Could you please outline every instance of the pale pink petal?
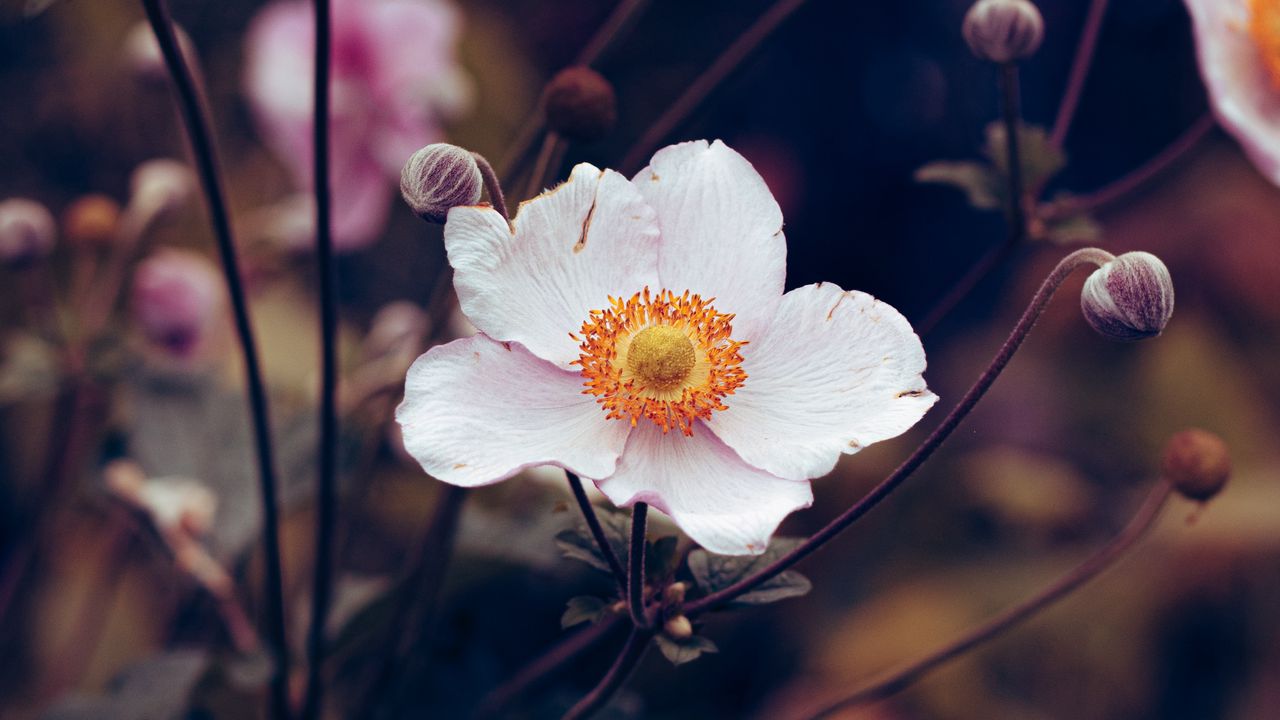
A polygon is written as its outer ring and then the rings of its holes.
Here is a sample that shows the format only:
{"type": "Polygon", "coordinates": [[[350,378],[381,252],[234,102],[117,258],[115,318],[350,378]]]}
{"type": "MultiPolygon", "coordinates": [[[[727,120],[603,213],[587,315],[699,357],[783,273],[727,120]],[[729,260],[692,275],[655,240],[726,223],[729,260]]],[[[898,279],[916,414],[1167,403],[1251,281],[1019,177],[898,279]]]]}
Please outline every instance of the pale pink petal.
{"type": "Polygon", "coordinates": [[[532,466],[551,464],[567,468],[586,476],[605,476],[613,472],[630,428],[627,423],[607,420],[590,395],[583,395],[581,377],[540,360],[517,345],[500,343],[480,334],[433,348],[416,360],[407,374],[404,399],[395,414],[402,429],[405,448],[428,473],[447,483],[468,487],[498,482],[532,466]]]}
{"type": "Polygon", "coordinates": [[[921,377],[926,365],[923,347],[907,321],[896,310],[864,293],[842,290],[834,284],[818,283],[787,292],[767,329],[742,349],[746,383],[724,401],[729,408],[715,413],[708,422],[709,427],[747,462],[782,477],[797,479],[818,477],[829,473],[842,453],[851,454],[872,443],[897,436],[915,424],[937,400],[921,377]]]}
{"type": "Polygon", "coordinates": [[[452,71],[461,24],[461,14],[450,4],[436,0],[383,0],[368,4],[368,30],[378,40],[371,49],[373,70],[371,82],[379,96],[389,98],[408,95],[415,103],[432,98],[432,85],[452,71]]]}
{"type": "Polygon", "coordinates": [[[632,181],[655,211],[662,238],[659,274],[663,287],[678,293],[687,289],[705,298],[714,297],[717,311],[735,314],[734,339],[750,340],[772,315],[784,289],[786,248],[781,210],[761,177],[747,160],[718,140],[709,145],[706,141],[687,142],[661,149],[632,181]]]}
{"type": "Polygon", "coordinates": [[[1249,11],[1247,0],[1185,0],[1194,25],[1200,67],[1218,120],[1240,143],[1260,172],[1273,182],[1280,185],[1280,83],[1267,72],[1261,51],[1248,31],[1249,11]]]}
{"type": "Polygon", "coordinates": [[[485,206],[452,208],[448,216],[444,238],[462,310],[480,331],[498,340],[519,342],[539,357],[565,368],[579,357],[578,342],[569,335],[580,330],[590,311],[609,306],[609,297],[628,297],[648,286],[656,286],[657,230],[651,210],[624,176],[581,163],[565,183],[520,206],[513,233],[499,213],[485,206]]]}
{"type": "Polygon", "coordinates": [[[781,520],[795,510],[807,507],[813,502],[809,482],[782,479],[749,465],[703,426],[695,426],[692,438],[677,432],[662,433],[653,423],[643,421],[633,430],[614,474],[595,483],[616,505],[629,506],[641,500],[668,514],[689,537],[712,552],[723,554],[758,554],[763,552],[781,520]]]}

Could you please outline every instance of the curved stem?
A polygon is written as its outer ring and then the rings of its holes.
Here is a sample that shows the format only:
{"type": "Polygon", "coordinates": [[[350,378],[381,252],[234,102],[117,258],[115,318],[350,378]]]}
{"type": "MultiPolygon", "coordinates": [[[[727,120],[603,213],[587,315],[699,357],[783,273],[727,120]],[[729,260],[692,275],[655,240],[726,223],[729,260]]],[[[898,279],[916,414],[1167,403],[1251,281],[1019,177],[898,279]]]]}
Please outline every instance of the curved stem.
{"type": "Polygon", "coordinates": [[[1077,109],[1084,85],[1091,67],[1102,25],[1102,21],[1108,4],[1108,0],[1091,0],[1085,22],[1064,92],[1051,134],[1051,143],[1058,148],[1062,147],[1077,109]]]}
{"type": "Polygon", "coordinates": [[[985,394],[1019,348],[1061,284],[1075,269],[1083,265],[1100,265],[1112,259],[1112,254],[1094,248],[1085,248],[1067,255],[1046,278],[1009,336],[988,367],[945,419],[915,451],[884,480],[859,501],[793,550],[754,575],[691,603],[684,608],[684,613],[691,617],[723,605],[783,572],[824,545],[864,515],[893,491],[927,460],[954,431],[985,394]]]}
{"type": "Polygon", "coordinates": [[[517,672],[511,678],[488,694],[478,705],[474,715],[477,720],[497,717],[507,706],[541,683],[549,679],[603,639],[622,622],[621,616],[615,615],[568,636],[517,672]]]}
{"type": "Polygon", "coordinates": [[[315,36],[313,125],[314,191],[316,214],[316,245],[320,308],[321,374],[315,545],[315,563],[310,624],[307,640],[307,681],[301,718],[311,720],[319,716],[323,697],[322,669],[325,653],[325,631],[331,603],[334,568],[334,540],[337,505],[336,474],[337,470],[338,426],[336,403],[337,379],[337,311],[331,225],[331,200],[329,146],[331,37],[331,0],[315,0],[315,36]]]}
{"type": "Polygon", "coordinates": [[[906,688],[935,668],[994,638],[1063,598],[1114,564],[1147,532],[1157,519],[1171,492],[1170,484],[1162,480],[1151,492],[1123,531],[1082,563],[1033,596],[999,614],[952,642],[902,669],[888,674],[811,716],[810,720],[827,717],[838,710],[886,698],[906,688]]]}
{"type": "Polygon", "coordinates": [[[778,0],[721,54],[712,65],[694,80],[683,94],[646,130],[643,136],[632,145],[619,165],[620,170],[629,175],[638,169],[647,154],[664,140],[735,70],[761,45],[778,26],[803,5],[805,0],[778,0]]]}
{"type": "Polygon", "coordinates": [[[623,685],[647,648],[652,635],[645,630],[633,629],[618,656],[602,680],[563,716],[563,720],[584,720],[603,707],[623,685]]]}
{"type": "Polygon", "coordinates": [[[587,496],[581,479],[571,471],[565,470],[566,476],[572,493],[577,503],[592,536],[600,552],[611,570],[619,589],[620,597],[627,597],[628,575],[617,555],[614,551],[594,509],[587,496]]]}
{"type": "Polygon", "coordinates": [[[645,580],[645,554],[647,515],[648,504],[643,502],[636,502],[633,508],[629,556],[628,605],[631,621],[636,628],[647,629],[649,625],[645,612],[644,600],[645,580]]]}
{"type": "Polygon", "coordinates": [[[1216,120],[1211,112],[1206,112],[1168,146],[1133,171],[1093,192],[1050,205],[1049,210],[1050,217],[1059,217],[1075,213],[1091,211],[1113,203],[1129,195],[1142,187],[1182,159],[1205,139],[1216,126],[1216,120]]]}
{"type": "Polygon", "coordinates": [[[229,217],[214,142],[200,94],[176,40],[166,0],[141,0],[174,82],[201,183],[207,200],[232,306],[236,330],[241,347],[259,471],[264,527],[263,535],[266,573],[267,635],[275,661],[274,672],[270,683],[272,712],[275,718],[288,718],[287,680],[289,661],[285,632],[282,575],[273,451],[271,446],[268,404],[229,217]]]}
{"type": "Polygon", "coordinates": [[[483,181],[491,202],[495,209],[509,222],[510,218],[502,186],[492,166],[484,156],[472,151],[472,155],[480,169],[483,181]]]}

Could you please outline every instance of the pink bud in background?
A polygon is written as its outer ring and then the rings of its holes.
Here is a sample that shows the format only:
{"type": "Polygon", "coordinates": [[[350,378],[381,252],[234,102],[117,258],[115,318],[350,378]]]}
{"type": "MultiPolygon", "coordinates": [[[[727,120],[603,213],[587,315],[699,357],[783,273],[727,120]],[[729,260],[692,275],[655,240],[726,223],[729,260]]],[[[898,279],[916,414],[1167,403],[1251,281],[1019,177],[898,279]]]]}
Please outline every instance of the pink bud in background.
{"type": "Polygon", "coordinates": [[[221,278],[215,266],[202,255],[185,250],[161,249],[139,264],[135,273],[132,294],[132,307],[134,320],[149,343],[176,359],[186,361],[197,359],[206,353],[224,313],[226,298],[221,278]]]}
{"type": "Polygon", "coordinates": [[[0,262],[10,265],[22,265],[47,255],[53,250],[56,234],[56,224],[50,212],[40,203],[25,198],[13,198],[0,202],[0,262]]]}

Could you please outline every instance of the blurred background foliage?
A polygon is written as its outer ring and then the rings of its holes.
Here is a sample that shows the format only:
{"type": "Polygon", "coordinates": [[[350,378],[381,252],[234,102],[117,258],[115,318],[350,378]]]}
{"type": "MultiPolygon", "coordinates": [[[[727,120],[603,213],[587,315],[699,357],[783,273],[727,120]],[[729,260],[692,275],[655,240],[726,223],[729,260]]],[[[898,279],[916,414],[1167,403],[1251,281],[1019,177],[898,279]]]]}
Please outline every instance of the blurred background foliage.
{"type": "MultiPolygon", "coordinates": [[[[1112,345],[1089,331],[1076,308],[1081,277],[1070,281],[1009,370],[959,433],[901,492],[801,568],[814,584],[808,597],[715,617],[703,631],[721,650],[677,669],[652,652],[609,716],[660,718],[784,718],[800,716],[883,669],[924,653],[1047,582],[1116,532],[1154,476],[1160,446],[1170,433],[1195,424],[1222,434],[1232,447],[1237,470],[1229,490],[1202,511],[1177,503],[1151,538],[1102,579],[1012,634],[946,667],[893,700],[844,718],[1263,718],[1280,711],[1280,469],[1280,192],[1257,175],[1233,143],[1217,132],[1149,188],[1099,213],[1105,249],[1153,251],[1172,269],[1178,309],[1164,337],[1137,345],[1112,345]]],[[[811,0],[670,139],[722,138],[756,164],[780,202],[787,221],[789,288],[824,279],[872,293],[917,319],[1004,234],[999,213],[975,213],[953,189],[915,183],[912,173],[930,160],[974,158],[996,111],[995,69],[970,56],[958,31],[966,0],[854,3],[811,0]]],[[[260,608],[258,512],[235,358],[230,351],[213,369],[179,377],[127,361],[98,399],[103,419],[94,457],[57,501],[49,535],[0,632],[0,715],[7,717],[247,717],[258,705],[263,661],[232,652],[213,603],[102,489],[100,461],[128,455],[154,474],[194,475],[219,493],[211,550],[239,579],[251,616],[260,608]]],[[[122,40],[143,15],[128,0],[62,0],[37,17],[24,19],[21,0],[0,3],[0,195],[35,197],[57,213],[86,192],[125,200],[132,168],[152,156],[184,157],[184,142],[167,87],[134,78],[122,55],[122,40]]],[[[434,634],[378,700],[385,717],[454,717],[561,635],[559,619],[570,596],[608,592],[607,578],[560,557],[553,536],[572,523],[561,481],[544,477],[477,491],[469,498],[434,634]]],[[[241,88],[244,31],[259,2],[176,0],[173,12],[194,40],[208,84],[235,216],[251,270],[252,302],[272,395],[285,484],[286,589],[295,609],[308,591],[313,396],[318,371],[313,262],[254,237],[254,210],[291,191],[288,175],[257,137],[241,88]]],[[[1113,2],[1066,151],[1070,162],[1048,190],[1090,191],[1132,169],[1167,145],[1206,110],[1186,13],[1178,0],[1113,2]]],[[[382,398],[345,422],[340,611],[336,701],[355,715],[386,638],[387,594],[412,557],[441,487],[396,453],[385,428],[394,400],[382,398]]],[[[459,59],[474,83],[474,107],[447,127],[448,140],[498,159],[535,105],[544,80],[571,60],[614,5],[608,0],[459,0],[465,19],[459,59]]],[[[597,67],[618,90],[619,125],[605,140],[571,147],[558,178],[579,160],[609,167],[710,61],[771,3],[656,2],[597,67]]],[[[10,556],[42,497],[38,480],[57,383],[38,372],[51,363],[38,347],[23,354],[21,298],[7,286],[0,295],[5,358],[0,409],[0,538],[10,556]]],[[[949,404],[984,366],[1063,247],[1039,244],[1020,249],[926,340],[929,385],[949,404]]],[[[339,261],[345,358],[353,368],[372,315],[393,299],[428,306],[444,257],[439,233],[397,202],[382,240],[339,261]]],[[[1044,0],[1045,45],[1022,69],[1027,122],[1052,123],[1087,3],[1044,0]]],[[[936,408],[916,432],[845,459],[832,476],[815,482],[816,505],[788,520],[785,535],[811,533],[885,475],[942,415],[936,408]]],[[[552,717],[595,683],[618,639],[522,704],[515,717],[552,717]]],[[[212,252],[206,214],[199,200],[156,230],[150,242],[212,252]]],[[[290,613],[291,636],[301,638],[306,619],[290,613]]]]}

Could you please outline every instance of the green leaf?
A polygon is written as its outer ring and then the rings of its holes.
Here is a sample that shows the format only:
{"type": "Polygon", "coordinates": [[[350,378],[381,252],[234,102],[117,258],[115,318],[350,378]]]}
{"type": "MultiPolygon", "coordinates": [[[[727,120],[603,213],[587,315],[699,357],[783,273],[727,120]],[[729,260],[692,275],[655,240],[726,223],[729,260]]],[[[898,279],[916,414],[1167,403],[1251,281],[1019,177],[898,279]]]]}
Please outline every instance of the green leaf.
{"type": "Polygon", "coordinates": [[[676,640],[664,634],[655,635],[655,641],[664,656],[674,665],[678,666],[696,659],[704,653],[717,653],[718,649],[714,642],[705,637],[695,635],[683,640],[676,640]]]}
{"type": "MultiPolygon", "coordinates": [[[[556,542],[564,557],[583,562],[603,572],[610,573],[611,569],[598,547],[584,520],[580,520],[576,527],[564,530],[556,535],[556,542]]],[[[624,562],[628,554],[630,523],[630,514],[613,508],[595,508],[605,535],[616,556],[624,562]]]]}
{"type": "Polygon", "coordinates": [[[566,609],[561,618],[561,627],[565,629],[585,622],[596,623],[608,613],[608,604],[604,599],[593,596],[576,596],[569,600],[566,609]]]}
{"type": "Polygon", "coordinates": [[[675,573],[679,560],[677,553],[679,539],[675,536],[664,536],[652,542],[646,543],[646,573],[650,582],[656,585],[670,577],[675,573]]]}
{"type": "MultiPolygon", "coordinates": [[[[804,540],[798,538],[775,538],[765,553],[757,556],[728,556],[712,554],[700,548],[689,554],[688,566],[698,586],[704,593],[709,594],[730,586],[742,579],[753,575],[793,549],[804,540]]],[[[795,571],[787,570],[733,601],[732,606],[767,604],[787,598],[801,596],[809,592],[812,584],[803,575],[795,571]]]]}
{"type": "Polygon", "coordinates": [[[1098,243],[1102,239],[1103,233],[1102,227],[1088,213],[1080,213],[1047,221],[1042,230],[1037,233],[1037,238],[1059,244],[1074,245],[1090,245],[1098,243]]]}
{"type": "Polygon", "coordinates": [[[1003,188],[1000,177],[987,164],[971,161],[936,161],[920,167],[913,176],[917,182],[950,185],[964,192],[970,205],[977,209],[990,210],[998,209],[1003,201],[1003,188]]]}
{"type": "MultiPolygon", "coordinates": [[[[1033,189],[1043,185],[1066,165],[1066,157],[1062,150],[1053,144],[1046,129],[1040,126],[1022,124],[1019,128],[1018,146],[1022,170],[1022,183],[1024,188],[1033,189]]],[[[1008,174],[1007,139],[1003,122],[994,122],[987,125],[984,152],[1002,178],[1008,174]]]]}

